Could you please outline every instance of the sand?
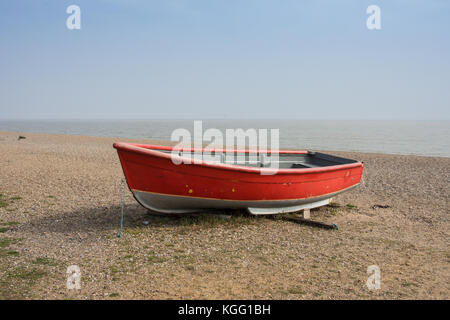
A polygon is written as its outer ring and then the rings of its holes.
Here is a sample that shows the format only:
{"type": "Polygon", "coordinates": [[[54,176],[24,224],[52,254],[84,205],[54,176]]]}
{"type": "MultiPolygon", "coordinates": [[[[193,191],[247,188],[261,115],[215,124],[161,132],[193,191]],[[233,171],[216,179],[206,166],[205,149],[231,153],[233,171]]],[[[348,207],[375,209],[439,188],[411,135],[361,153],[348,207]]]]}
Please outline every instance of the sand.
{"type": "Polygon", "coordinates": [[[445,158],[346,152],[329,152],[366,162],[362,186],[333,199],[340,207],[325,207],[311,212],[312,219],[339,224],[339,230],[325,230],[278,219],[244,217],[235,212],[231,218],[213,217],[190,217],[179,219],[154,215],[138,205],[127,190],[125,204],[124,234],[122,238],[116,238],[120,221],[120,186],[122,171],[112,142],[125,139],[5,132],[0,132],[0,268],[0,299],[242,299],[450,299],[449,202],[450,158],[445,158]],[[381,290],[369,290],[366,285],[367,267],[375,264],[381,269],[381,290]],[[67,289],[67,270],[70,264],[79,266],[81,273],[81,289],[67,289]],[[20,134],[27,138],[18,140],[20,134]]]}

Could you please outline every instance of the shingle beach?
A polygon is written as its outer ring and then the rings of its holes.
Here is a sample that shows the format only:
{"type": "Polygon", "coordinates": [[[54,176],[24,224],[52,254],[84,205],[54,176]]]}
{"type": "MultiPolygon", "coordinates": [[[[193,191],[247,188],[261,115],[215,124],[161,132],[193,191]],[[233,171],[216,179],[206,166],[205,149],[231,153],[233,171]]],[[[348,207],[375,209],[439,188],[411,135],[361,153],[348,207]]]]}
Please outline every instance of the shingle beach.
{"type": "MultiPolygon", "coordinates": [[[[449,204],[450,158],[347,152],[326,152],[365,162],[363,182],[359,187],[335,198],[334,204],[311,212],[312,219],[337,224],[340,230],[326,230],[282,220],[247,216],[239,212],[225,212],[219,216],[200,215],[181,218],[153,214],[137,204],[130,192],[126,190],[123,238],[117,238],[120,222],[120,185],[123,174],[113,142],[137,140],[0,131],[0,299],[289,299],[450,299],[450,225],[449,204]],[[381,290],[369,290],[366,285],[367,267],[378,265],[381,272],[381,290]],[[67,289],[67,267],[78,265],[81,272],[81,289],[67,289]]],[[[160,141],[140,141],[148,143],[164,143],[160,141]]]]}

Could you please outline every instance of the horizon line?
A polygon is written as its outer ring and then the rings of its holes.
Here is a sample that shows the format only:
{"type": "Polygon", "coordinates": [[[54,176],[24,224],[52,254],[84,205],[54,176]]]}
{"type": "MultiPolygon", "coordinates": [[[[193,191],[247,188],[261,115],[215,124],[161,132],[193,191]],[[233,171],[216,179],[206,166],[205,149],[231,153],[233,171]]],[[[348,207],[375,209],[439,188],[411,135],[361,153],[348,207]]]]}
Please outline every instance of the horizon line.
{"type": "Polygon", "coordinates": [[[419,118],[421,119],[409,118],[233,118],[228,118],[158,118],[3,118],[5,119],[0,118],[0,121],[76,121],[146,121],[218,121],[268,121],[450,121],[450,118],[446,119],[442,119],[433,118],[427,119],[419,118]]]}

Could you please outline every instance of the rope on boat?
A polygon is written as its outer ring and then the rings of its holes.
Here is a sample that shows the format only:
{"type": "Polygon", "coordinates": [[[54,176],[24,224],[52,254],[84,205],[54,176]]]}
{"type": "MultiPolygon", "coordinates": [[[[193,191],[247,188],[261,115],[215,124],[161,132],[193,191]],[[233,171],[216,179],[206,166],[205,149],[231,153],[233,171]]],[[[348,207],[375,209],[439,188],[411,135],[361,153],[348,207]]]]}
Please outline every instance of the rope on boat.
{"type": "Polygon", "coordinates": [[[117,235],[118,239],[122,237],[123,226],[124,212],[124,196],[125,182],[125,178],[122,178],[121,183],[120,191],[121,195],[121,214],[120,229],[118,234],[117,235]]]}

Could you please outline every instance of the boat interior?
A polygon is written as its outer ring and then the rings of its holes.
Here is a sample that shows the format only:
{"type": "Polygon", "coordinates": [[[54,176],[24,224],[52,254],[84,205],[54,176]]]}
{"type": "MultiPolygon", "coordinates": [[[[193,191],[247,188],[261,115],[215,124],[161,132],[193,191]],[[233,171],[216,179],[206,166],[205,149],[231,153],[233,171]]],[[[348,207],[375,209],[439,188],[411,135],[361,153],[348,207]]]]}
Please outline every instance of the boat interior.
{"type": "MultiPolygon", "coordinates": [[[[277,168],[284,169],[296,169],[312,168],[332,166],[346,164],[355,163],[358,161],[322,153],[309,151],[305,154],[287,153],[283,153],[276,155],[272,155],[264,153],[225,152],[192,152],[180,151],[176,154],[185,158],[202,160],[207,162],[220,163],[253,167],[273,167],[273,162],[278,163],[277,168]]],[[[172,153],[172,151],[166,151],[156,150],[165,153],[172,153]]]]}

